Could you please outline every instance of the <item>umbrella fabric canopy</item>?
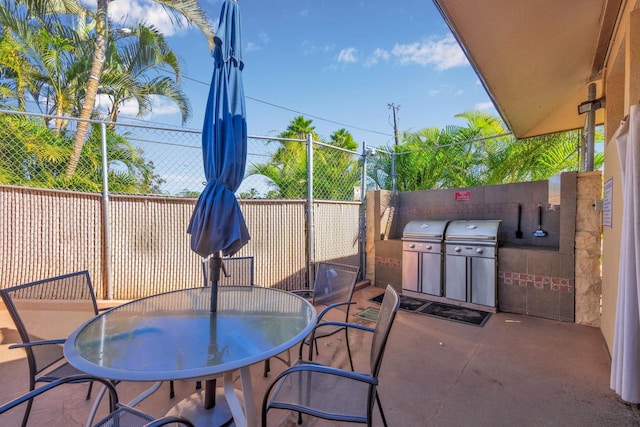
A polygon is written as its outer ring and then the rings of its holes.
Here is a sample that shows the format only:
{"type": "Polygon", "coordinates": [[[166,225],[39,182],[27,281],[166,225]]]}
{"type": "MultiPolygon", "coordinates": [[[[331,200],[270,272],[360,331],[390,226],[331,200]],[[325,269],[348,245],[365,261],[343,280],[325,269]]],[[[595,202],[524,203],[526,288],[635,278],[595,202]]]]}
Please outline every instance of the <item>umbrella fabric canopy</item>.
{"type": "Polygon", "coordinates": [[[218,31],[215,38],[214,59],[214,67],[203,127],[202,140],[204,169],[207,183],[195,206],[187,231],[191,234],[191,249],[203,257],[221,252],[225,256],[231,256],[247,243],[250,238],[246,224],[235,195],[244,177],[247,149],[247,127],[246,123],[244,94],[241,76],[243,66],[241,48],[241,28],[238,3],[233,0],[226,0],[221,11],[218,31]]]}
{"type": "Polygon", "coordinates": [[[633,105],[628,116],[615,135],[620,160],[623,195],[623,205],[618,290],[610,386],[624,401],[635,404],[640,403],[640,237],[640,211],[638,207],[640,203],[640,105],[633,105]]]}

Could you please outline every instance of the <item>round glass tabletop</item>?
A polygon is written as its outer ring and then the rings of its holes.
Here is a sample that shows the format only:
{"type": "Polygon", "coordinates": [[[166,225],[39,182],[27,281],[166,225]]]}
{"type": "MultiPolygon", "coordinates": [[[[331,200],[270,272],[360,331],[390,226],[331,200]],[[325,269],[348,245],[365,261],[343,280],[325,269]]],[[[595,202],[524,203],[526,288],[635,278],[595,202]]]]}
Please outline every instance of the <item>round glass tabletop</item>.
{"type": "Polygon", "coordinates": [[[160,294],[130,302],[103,313],[79,327],[64,344],[65,355],[71,364],[84,372],[116,380],[154,381],[208,377],[255,363],[278,354],[293,346],[309,334],[316,321],[316,312],[313,306],[301,297],[281,290],[256,286],[248,287],[223,286],[218,288],[218,310],[214,313],[209,312],[211,287],[196,288],[160,294]]]}

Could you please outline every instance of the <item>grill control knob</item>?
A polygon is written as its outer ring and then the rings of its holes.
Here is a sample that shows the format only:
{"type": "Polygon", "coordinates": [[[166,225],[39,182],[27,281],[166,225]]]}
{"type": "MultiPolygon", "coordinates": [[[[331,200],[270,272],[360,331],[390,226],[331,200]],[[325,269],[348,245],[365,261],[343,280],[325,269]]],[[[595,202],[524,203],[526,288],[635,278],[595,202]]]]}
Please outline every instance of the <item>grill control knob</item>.
{"type": "Polygon", "coordinates": [[[413,248],[411,249],[415,248],[415,243],[414,245],[413,243],[409,245],[409,248],[413,248]]]}
{"type": "Polygon", "coordinates": [[[424,247],[428,250],[431,250],[432,249],[432,245],[427,245],[424,247]]]}
{"type": "Polygon", "coordinates": [[[477,248],[476,251],[477,254],[481,254],[485,251],[481,248],[477,248]]]}
{"type": "Polygon", "coordinates": [[[459,253],[460,251],[461,253],[461,249],[460,247],[456,247],[455,246],[454,251],[459,253]]]}

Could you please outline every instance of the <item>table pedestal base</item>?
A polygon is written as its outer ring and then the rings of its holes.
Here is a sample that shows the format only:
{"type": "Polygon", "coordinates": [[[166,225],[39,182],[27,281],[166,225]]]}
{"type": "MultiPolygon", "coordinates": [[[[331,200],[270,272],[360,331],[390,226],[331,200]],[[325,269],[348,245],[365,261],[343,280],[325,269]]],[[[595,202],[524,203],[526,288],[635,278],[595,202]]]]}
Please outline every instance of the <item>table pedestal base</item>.
{"type": "MultiPolygon", "coordinates": [[[[231,411],[222,388],[216,389],[216,405],[210,409],[205,409],[204,400],[204,391],[192,394],[182,400],[165,415],[182,416],[192,421],[194,425],[198,426],[216,427],[234,425],[231,411]]],[[[239,400],[243,401],[243,395],[241,390],[234,390],[239,400]]]]}

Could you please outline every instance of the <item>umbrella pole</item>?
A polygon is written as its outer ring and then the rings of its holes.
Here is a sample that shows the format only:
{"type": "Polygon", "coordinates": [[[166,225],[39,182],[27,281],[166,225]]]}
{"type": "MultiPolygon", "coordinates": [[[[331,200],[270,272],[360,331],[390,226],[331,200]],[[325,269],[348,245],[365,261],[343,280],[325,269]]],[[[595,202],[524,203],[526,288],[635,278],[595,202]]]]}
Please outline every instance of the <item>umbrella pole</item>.
{"type": "MultiPolygon", "coordinates": [[[[211,294],[210,312],[213,313],[217,312],[217,300],[218,286],[220,277],[220,273],[222,265],[222,259],[219,252],[216,252],[212,257],[210,261],[211,294]]],[[[205,381],[204,400],[204,405],[206,409],[210,409],[215,406],[217,382],[216,379],[205,381]]]]}
{"type": "Polygon", "coordinates": [[[210,261],[210,266],[211,288],[211,297],[210,312],[213,313],[217,311],[217,307],[218,287],[222,265],[222,259],[220,255],[220,252],[216,252],[213,256],[210,261]]]}

